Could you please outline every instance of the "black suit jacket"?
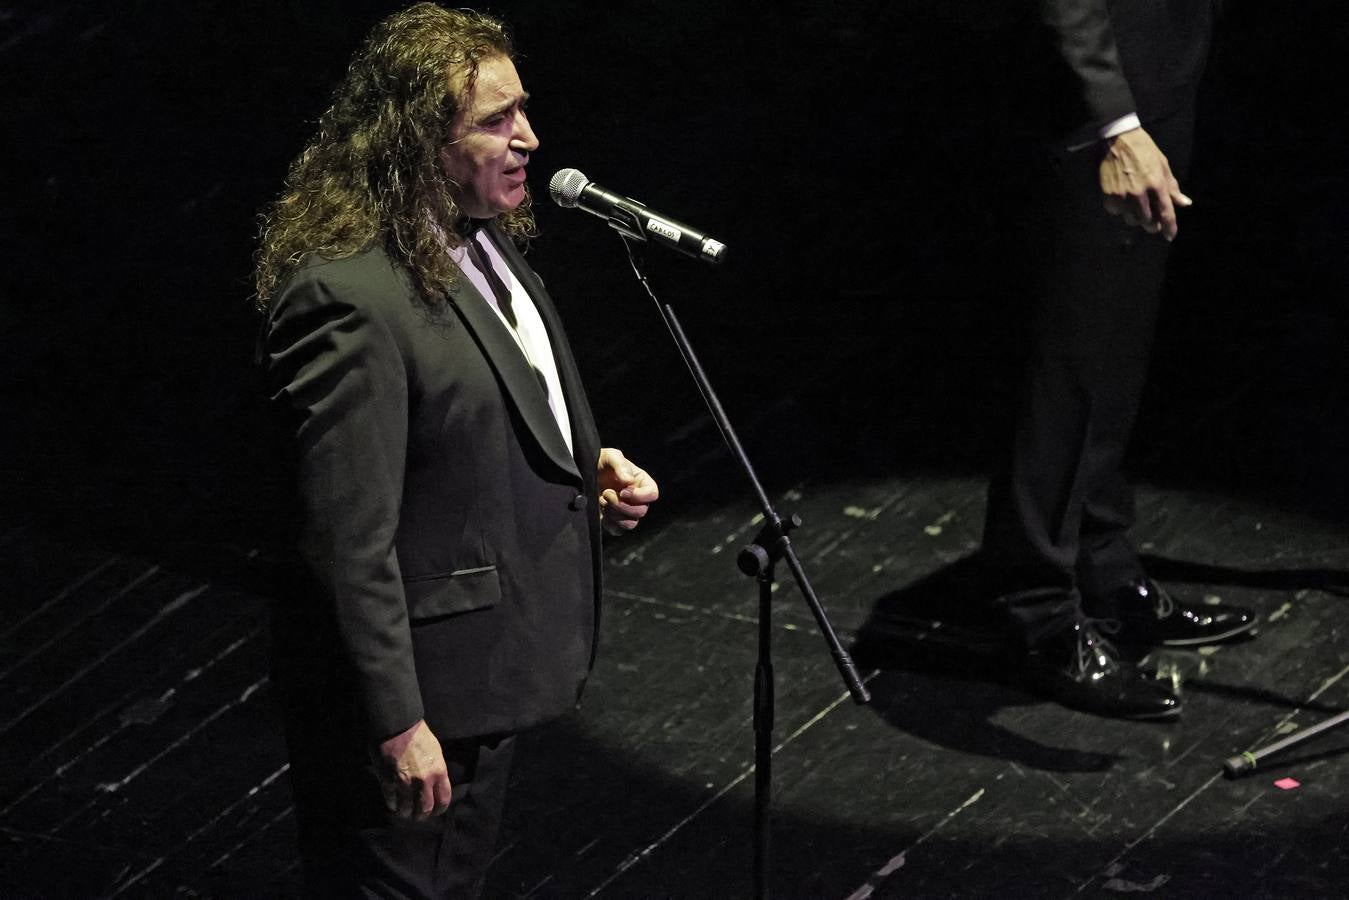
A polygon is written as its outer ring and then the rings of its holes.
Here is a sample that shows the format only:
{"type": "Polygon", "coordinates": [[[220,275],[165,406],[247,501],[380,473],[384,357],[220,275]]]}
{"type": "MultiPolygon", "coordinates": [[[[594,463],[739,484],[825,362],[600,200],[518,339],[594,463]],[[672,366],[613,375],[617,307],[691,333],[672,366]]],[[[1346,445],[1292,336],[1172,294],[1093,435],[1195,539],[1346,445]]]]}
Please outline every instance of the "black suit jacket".
{"type": "Polygon", "coordinates": [[[341,666],[372,740],[391,736],[424,716],[441,739],[515,731],[559,714],[574,704],[591,663],[598,621],[600,537],[595,485],[599,440],[568,342],[544,286],[495,224],[487,231],[534,298],[550,337],[572,424],[574,453],[569,453],[538,381],[498,316],[465,277],[457,281],[444,308],[432,311],[417,299],[404,272],[378,247],[337,261],[311,255],[279,291],[271,306],[263,341],[271,395],[282,410],[295,454],[299,508],[297,542],[309,586],[288,599],[295,617],[336,645],[310,655],[301,650],[290,671],[331,664],[341,666]]]}
{"type": "Polygon", "coordinates": [[[1036,0],[1043,39],[1054,51],[1045,55],[1051,88],[1039,98],[1052,100],[1043,107],[1050,133],[1065,136],[1070,143],[1093,139],[1100,127],[1129,113],[1137,113],[1146,125],[1191,105],[1203,69],[1218,3],[1214,0],[1036,0]]]}

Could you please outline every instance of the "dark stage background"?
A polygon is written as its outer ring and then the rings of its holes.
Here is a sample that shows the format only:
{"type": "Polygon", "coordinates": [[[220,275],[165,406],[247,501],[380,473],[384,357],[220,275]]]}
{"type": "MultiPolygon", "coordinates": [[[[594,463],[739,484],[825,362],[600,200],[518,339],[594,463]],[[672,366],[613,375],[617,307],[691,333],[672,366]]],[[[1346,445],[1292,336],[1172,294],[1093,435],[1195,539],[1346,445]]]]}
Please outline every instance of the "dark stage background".
{"type": "MultiPolygon", "coordinates": [[[[1013,398],[1019,315],[1027,286],[1015,246],[1017,158],[1004,129],[1017,85],[1002,77],[1008,52],[995,4],[922,0],[745,4],[702,2],[597,4],[565,1],[490,5],[514,26],[540,148],[530,166],[541,232],[530,254],[563,310],[605,437],[659,477],[662,521],[700,516],[740,495],[740,482],[656,313],[631,276],[618,240],[596,218],[558,209],[546,199],[547,176],[565,165],[721,237],[731,254],[719,270],[650,250],[652,284],[676,309],[770,487],[860,478],[977,477],[991,467],[1013,398]]],[[[71,544],[164,561],[177,569],[264,595],[276,512],[250,355],[254,328],[249,279],[257,209],[275,193],[361,35],[396,4],[372,2],[122,2],[0,6],[0,127],[7,156],[0,220],[6,259],[0,281],[3,524],[71,544]]],[[[1157,350],[1129,467],[1146,484],[1240,498],[1336,527],[1349,522],[1349,323],[1343,263],[1349,224],[1343,107],[1345,16],[1339,4],[1232,2],[1221,25],[1201,100],[1198,147],[1157,350]]],[[[1200,547],[1229,540],[1216,530],[1200,547]]]]}
{"type": "MultiPolygon", "coordinates": [[[[656,288],[677,308],[732,412],[743,418],[778,404],[785,452],[761,453],[763,465],[787,472],[983,468],[1012,393],[1008,363],[1023,284],[1009,236],[1015,217],[997,119],[1002,96],[1000,32],[969,3],[790,3],[752,12],[730,3],[502,4],[495,8],[515,25],[541,147],[530,168],[542,232],[533,252],[566,314],[606,427],[663,470],[670,424],[698,416],[698,402],[654,311],[629,274],[618,242],[596,219],[556,208],[546,198],[547,175],[567,165],[723,237],[732,253],[720,271],[650,253],[656,288]]],[[[12,508],[61,527],[94,527],[125,540],[248,538],[266,517],[254,483],[269,467],[251,428],[249,272],[256,211],[275,191],[362,33],[395,3],[187,3],[53,4],[46,13],[6,10],[4,129],[10,157],[2,221],[8,253],[3,278],[5,457],[12,508]]],[[[1148,400],[1136,441],[1135,470],[1158,481],[1250,493],[1337,517],[1344,512],[1349,359],[1343,259],[1348,191],[1340,107],[1344,27],[1332,4],[1297,4],[1298,13],[1234,3],[1222,27],[1206,84],[1190,209],[1185,216],[1148,400]]]]}

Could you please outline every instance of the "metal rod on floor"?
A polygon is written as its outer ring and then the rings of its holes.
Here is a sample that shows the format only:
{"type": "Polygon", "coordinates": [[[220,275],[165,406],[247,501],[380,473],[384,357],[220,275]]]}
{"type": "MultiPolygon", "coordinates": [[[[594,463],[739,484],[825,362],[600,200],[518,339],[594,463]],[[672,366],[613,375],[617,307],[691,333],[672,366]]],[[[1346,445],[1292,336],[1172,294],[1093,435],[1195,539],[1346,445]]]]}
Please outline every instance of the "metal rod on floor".
{"type": "Polygon", "coordinates": [[[1266,758],[1287,748],[1308,740],[1349,720],[1349,710],[1320,723],[1276,742],[1229,758],[1223,764],[1224,774],[1231,779],[1254,770],[1266,758]]]}

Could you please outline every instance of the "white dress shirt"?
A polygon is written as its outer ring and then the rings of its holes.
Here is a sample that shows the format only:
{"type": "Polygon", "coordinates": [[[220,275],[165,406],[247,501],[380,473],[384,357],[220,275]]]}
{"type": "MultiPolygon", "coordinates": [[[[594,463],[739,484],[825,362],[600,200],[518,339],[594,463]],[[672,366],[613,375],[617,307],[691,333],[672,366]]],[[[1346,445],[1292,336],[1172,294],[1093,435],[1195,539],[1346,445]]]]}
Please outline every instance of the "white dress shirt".
{"type": "Polygon", "coordinates": [[[472,251],[467,246],[451,249],[451,255],[456,264],[493,309],[519,348],[527,363],[538,373],[546,389],[548,403],[561,434],[569,450],[574,451],[569,417],[554,356],[544,323],[528,292],[516,277],[486,234],[480,230],[468,239],[476,244],[472,251]],[[499,280],[509,291],[509,310],[505,309],[487,274],[481,268],[479,259],[485,259],[499,280]]]}

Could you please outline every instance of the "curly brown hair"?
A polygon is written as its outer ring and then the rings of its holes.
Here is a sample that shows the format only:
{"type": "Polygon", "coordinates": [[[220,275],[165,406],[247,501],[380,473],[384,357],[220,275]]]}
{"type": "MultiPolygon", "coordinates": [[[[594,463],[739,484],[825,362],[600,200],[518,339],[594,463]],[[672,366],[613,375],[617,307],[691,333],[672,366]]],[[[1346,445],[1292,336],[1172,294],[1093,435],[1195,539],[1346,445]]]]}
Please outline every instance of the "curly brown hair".
{"type": "MultiPolygon", "coordinates": [[[[470,96],[481,61],[498,56],[514,59],[514,46],[502,23],[485,15],[423,1],[378,23],[353,59],[329,109],[320,117],[317,132],[290,167],[280,197],[263,211],[254,277],[257,306],[265,310],[279,286],[309,252],[332,258],[347,257],[380,242],[391,258],[403,264],[424,303],[435,304],[458,275],[446,248],[463,242],[454,225],[466,218],[453,201],[438,158],[466,96],[470,96]]],[[[497,220],[512,238],[522,242],[535,233],[529,194],[522,204],[497,220]]]]}

